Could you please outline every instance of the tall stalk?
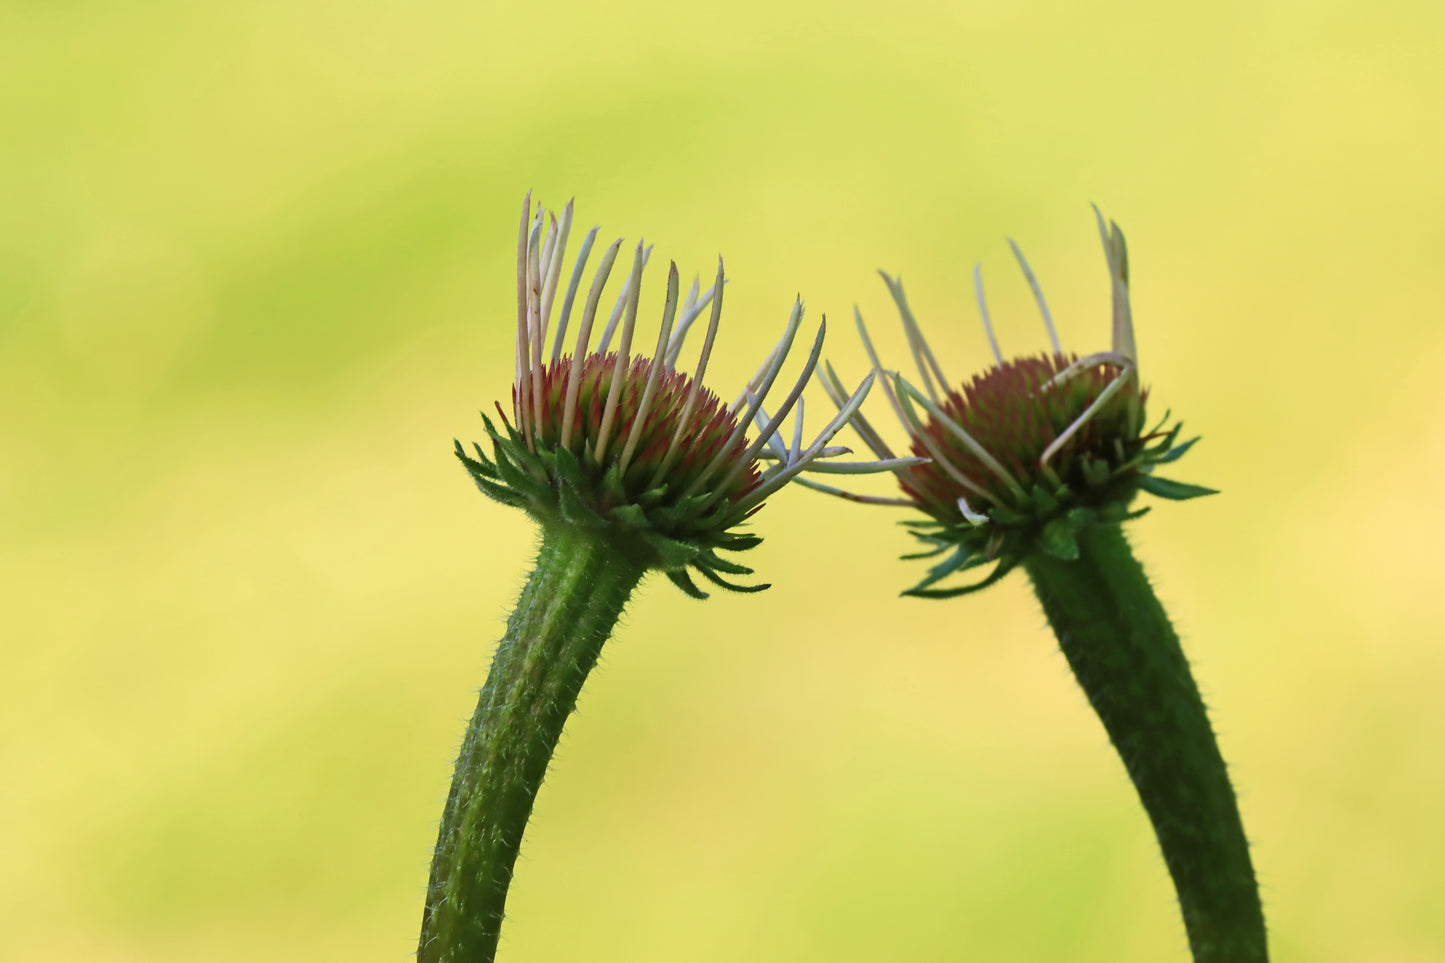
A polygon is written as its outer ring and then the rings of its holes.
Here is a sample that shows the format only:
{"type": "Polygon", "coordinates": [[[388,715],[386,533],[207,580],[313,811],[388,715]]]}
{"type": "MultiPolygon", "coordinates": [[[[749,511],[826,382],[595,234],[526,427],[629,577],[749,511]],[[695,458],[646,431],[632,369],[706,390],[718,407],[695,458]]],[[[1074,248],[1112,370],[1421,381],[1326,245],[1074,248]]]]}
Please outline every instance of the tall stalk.
{"type": "Polygon", "coordinates": [[[590,533],[550,525],[544,528],[539,556],[500,641],[459,755],[433,858],[418,955],[420,963],[490,960],[495,954],[509,884],[528,818],[564,725],[601,650],[645,569],[590,533]]]}
{"type": "Polygon", "coordinates": [[[1088,527],[1078,535],[1079,558],[1068,561],[1037,553],[1023,562],[1070,667],[1104,725],[1129,774],[1152,823],[1176,890],[1196,963],[1263,963],[1267,958],[1265,924],[1247,840],[1227,771],[1179,639],[1118,524],[1088,527]]]}

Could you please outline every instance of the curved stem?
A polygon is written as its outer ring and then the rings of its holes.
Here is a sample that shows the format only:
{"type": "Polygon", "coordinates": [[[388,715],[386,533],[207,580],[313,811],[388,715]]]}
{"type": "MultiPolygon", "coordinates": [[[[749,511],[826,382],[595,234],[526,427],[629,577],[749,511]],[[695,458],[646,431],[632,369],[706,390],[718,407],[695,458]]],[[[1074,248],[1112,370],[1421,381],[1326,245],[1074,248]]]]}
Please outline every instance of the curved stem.
{"type": "Polygon", "coordinates": [[[1262,963],[1268,959],[1265,926],[1249,851],[1235,797],[1204,706],[1176,634],[1118,525],[1088,527],[1079,537],[1080,557],[1070,562],[1037,555],[1024,563],[1066,658],[1124,762],[1152,822],[1179,899],[1195,963],[1262,963]]]}
{"type": "Polygon", "coordinates": [[[434,854],[417,958],[420,963],[493,961],[509,883],[533,803],[563,728],[587,676],[645,569],[595,536],[558,526],[544,526],[536,567],[521,594],[496,653],[459,755],[434,854]]]}

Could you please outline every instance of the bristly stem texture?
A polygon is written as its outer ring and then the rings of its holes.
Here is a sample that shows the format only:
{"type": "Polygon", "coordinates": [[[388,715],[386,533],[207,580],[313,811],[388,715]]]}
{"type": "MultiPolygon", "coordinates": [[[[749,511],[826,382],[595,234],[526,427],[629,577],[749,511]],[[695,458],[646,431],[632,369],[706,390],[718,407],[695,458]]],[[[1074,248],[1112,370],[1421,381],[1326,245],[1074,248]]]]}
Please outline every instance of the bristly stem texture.
{"type": "Polygon", "coordinates": [[[533,803],[567,719],[603,645],[645,569],[597,533],[556,525],[543,525],[540,553],[498,647],[457,761],[433,859],[418,954],[418,963],[483,963],[494,959],[509,883],[533,803]]]}
{"type": "Polygon", "coordinates": [[[1152,822],[1179,899],[1195,963],[1262,963],[1267,960],[1265,924],[1248,847],[1231,783],[1179,639],[1118,524],[1086,528],[1078,537],[1079,558],[1067,562],[1039,552],[1023,562],[1069,664],[1124,762],[1152,822]]]}

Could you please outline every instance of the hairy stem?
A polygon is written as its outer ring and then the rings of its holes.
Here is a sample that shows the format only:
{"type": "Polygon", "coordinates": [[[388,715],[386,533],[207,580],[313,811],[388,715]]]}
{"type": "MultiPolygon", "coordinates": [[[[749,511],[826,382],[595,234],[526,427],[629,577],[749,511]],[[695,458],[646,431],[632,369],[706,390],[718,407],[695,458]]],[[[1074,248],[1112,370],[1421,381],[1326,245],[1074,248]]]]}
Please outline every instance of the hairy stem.
{"type": "Polygon", "coordinates": [[[1267,960],[1265,925],[1251,860],[1236,800],[1201,698],[1175,632],[1118,525],[1087,528],[1079,537],[1080,557],[1070,562],[1037,555],[1024,563],[1067,660],[1124,763],[1151,820],[1177,892],[1195,963],[1260,963],[1267,960]]]}
{"type": "Polygon", "coordinates": [[[435,848],[417,958],[420,963],[489,963],[494,959],[508,888],[527,820],[566,720],[573,709],[582,686],[645,568],[590,534],[558,526],[545,526],[536,566],[522,593],[498,647],[461,749],[435,848]]]}

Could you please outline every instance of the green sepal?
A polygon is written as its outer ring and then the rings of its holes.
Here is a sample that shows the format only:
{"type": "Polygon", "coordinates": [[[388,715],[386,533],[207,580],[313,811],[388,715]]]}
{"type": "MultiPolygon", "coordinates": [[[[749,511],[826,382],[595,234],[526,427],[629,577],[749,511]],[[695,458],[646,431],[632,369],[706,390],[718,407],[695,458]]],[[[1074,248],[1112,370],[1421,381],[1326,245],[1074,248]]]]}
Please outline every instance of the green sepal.
{"type": "MultiPolygon", "coordinates": [[[[484,423],[484,428],[490,439],[496,440],[500,437],[494,425],[485,411],[478,412],[484,423]]],[[[503,419],[503,423],[506,424],[505,419],[503,419]]]]}
{"type": "Polygon", "coordinates": [[[979,582],[950,589],[912,589],[904,591],[902,595],[922,598],[937,599],[952,598],[977,592],[1004,578],[1018,564],[1018,560],[1011,557],[1001,559],[991,573],[979,582]]]}
{"type": "Polygon", "coordinates": [[[1041,486],[1036,484],[1031,491],[1030,496],[1036,506],[1045,513],[1055,512],[1059,506],[1059,501],[1056,497],[1041,486]]]}
{"type": "Polygon", "coordinates": [[[608,517],[615,522],[619,522],[628,527],[636,529],[645,529],[649,527],[649,520],[644,509],[634,503],[625,503],[613,507],[608,513],[608,517]]]}
{"type": "Polygon", "coordinates": [[[946,577],[956,572],[964,571],[987,564],[988,560],[974,552],[964,545],[959,545],[951,556],[943,562],[932,567],[926,577],[905,594],[909,594],[924,590],[946,577]]]}
{"type": "Polygon", "coordinates": [[[735,511],[732,504],[726,500],[722,500],[714,511],[698,520],[697,524],[701,527],[709,529],[724,529],[731,524],[735,511]]]}
{"type": "MultiPolygon", "coordinates": [[[[500,478],[495,465],[487,456],[479,444],[474,442],[473,447],[477,457],[473,460],[485,466],[489,474],[489,477],[500,478]]],[[[458,442],[458,454],[461,455],[460,444],[458,442]]]]}
{"type": "Polygon", "coordinates": [[[727,551],[737,552],[749,550],[760,544],[763,540],[760,536],[749,533],[740,533],[726,532],[715,539],[716,548],[727,551]]]}
{"type": "Polygon", "coordinates": [[[1029,516],[1002,507],[996,506],[986,510],[985,514],[993,521],[998,524],[1008,526],[1015,526],[1027,524],[1031,520],[1029,516]]]}
{"type": "Polygon", "coordinates": [[[899,557],[902,560],[915,560],[935,557],[956,546],[951,542],[940,539],[925,538],[925,540],[935,543],[936,547],[930,550],[922,552],[905,554],[899,557]]]}
{"type": "Polygon", "coordinates": [[[1039,536],[1039,546],[1046,554],[1059,559],[1069,561],[1076,560],[1079,556],[1079,548],[1075,536],[1076,532],[1067,518],[1061,516],[1051,520],[1044,525],[1039,536]]]}
{"type": "Polygon", "coordinates": [[[583,527],[601,527],[605,525],[605,519],[588,504],[576,487],[564,481],[557,485],[558,509],[565,520],[571,524],[583,527]]]}
{"type": "Polygon", "coordinates": [[[1107,461],[1090,457],[1085,457],[1080,461],[1086,484],[1092,487],[1100,487],[1107,483],[1111,475],[1111,470],[1107,461]]]}
{"type": "Polygon", "coordinates": [[[686,594],[697,599],[705,599],[709,597],[707,593],[700,590],[691,579],[684,568],[677,570],[666,570],[664,573],[669,580],[686,594]]]}
{"type": "Polygon", "coordinates": [[[630,501],[625,490],[623,477],[619,463],[613,463],[604,474],[601,483],[601,492],[604,498],[615,502],[630,501]]]}
{"type": "Polygon", "coordinates": [[[489,461],[483,462],[472,458],[459,448],[455,453],[466,469],[472,476],[490,480],[496,480],[495,470],[489,461]]]}
{"type": "Polygon", "coordinates": [[[1142,475],[1139,480],[1140,489],[1156,496],[1172,500],[1185,500],[1218,493],[1218,490],[1196,485],[1174,481],[1150,475],[1142,475]]]}
{"type": "Polygon", "coordinates": [[[549,464],[562,480],[569,483],[580,490],[586,486],[581,466],[575,454],[567,448],[558,448],[549,455],[549,464]]]}
{"type": "Polygon", "coordinates": [[[1163,454],[1156,458],[1152,459],[1152,463],[1156,465],[1161,464],[1166,464],[1174,461],[1181,457],[1196,443],[1201,440],[1202,436],[1196,436],[1181,444],[1168,450],[1163,454]]]}
{"type": "Polygon", "coordinates": [[[1173,446],[1184,424],[1180,422],[1175,424],[1171,430],[1165,434],[1163,438],[1154,444],[1145,447],[1142,452],[1147,456],[1152,456],[1156,453],[1165,453],[1173,446]]]}
{"type": "Polygon", "coordinates": [[[495,446],[495,463],[503,481],[507,486],[533,498],[545,499],[548,486],[539,482],[522,468],[513,462],[511,456],[517,455],[515,451],[510,451],[498,442],[495,446]]]}
{"type": "Polygon", "coordinates": [[[698,553],[698,560],[695,564],[699,569],[708,568],[734,575],[750,575],[755,573],[752,568],[720,558],[715,552],[709,550],[698,553]]]}
{"type": "Polygon", "coordinates": [[[636,504],[647,506],[656,504],[666,497],[668,493],[668,488],[664,485],[643,492],[633,498],[636,504]]]}
{"type": "Polygon", "coordinates": [[[510,507],[524,508],[528,503],[527,499],[511,489],[473,473],[471,477],[474,483],[483,494],[492,499],[510,507]]]}
{"type": "Polygon", "coordinates": [[[675,505],[654,510],[652,514],[656,518],[658,526],[670,528],[680,525],[684,521],[694,518],[708,497],[707,492],[680,499],[675,505]]]}
{"type": "Polygon", "coordinates": [[[699,554],[698,548],[685,542],[664,537],[655,533],[643,534],[643,542],[653,554],[653,566],[666,571],[681,570],[692,564],[699,554]]]}
{"type": "Polygon", "coordinates": [[[474,459],[469,456],[459,440],[454,438],[455,454],[473,474],[479,474],[486,478],[495,480],[500,477],[495,467],[482,451],[479,446],[475,446],[478,457],[474,459]]]}
{"type": "Polygon", "coordinates": [[[718,575],[708,567],[698,566],[697,571],[714,584],[734,592],[746,594],[751,594],[763,591],[771,587],[770,583],[748,586],[741,585],[727,581],[718,575]]]}

